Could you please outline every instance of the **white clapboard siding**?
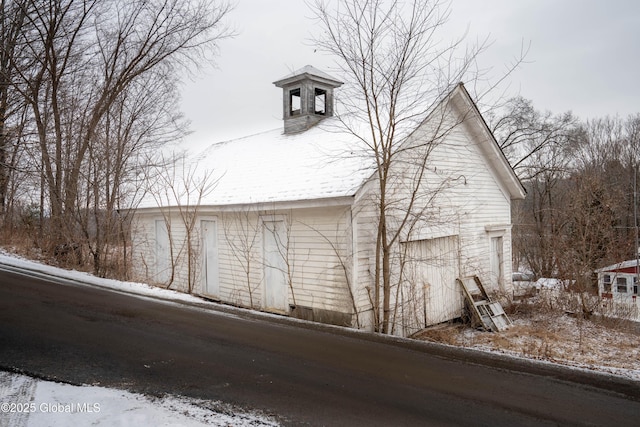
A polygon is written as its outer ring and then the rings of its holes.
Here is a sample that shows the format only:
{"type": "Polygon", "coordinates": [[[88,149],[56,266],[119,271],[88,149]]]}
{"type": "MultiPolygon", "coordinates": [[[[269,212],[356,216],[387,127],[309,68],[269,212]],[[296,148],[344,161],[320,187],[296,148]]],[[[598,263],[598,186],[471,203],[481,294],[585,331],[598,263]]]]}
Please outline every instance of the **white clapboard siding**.
{"type": "MultiPolygon", "coordinates": [[[[135,231],[133,235],[133,252],[134,274],[139,278],[173,289],[185,292],[188,290],[187,247],[187,232],[183,222],[178,214],[167,212],[157,212],[153,213],[137,215],[133,225],[135,231]],[[158,246],[156,242],[159,224],[163,223],[162,231],[166,233],[169,246],[163,250],[164,255],[173,254],[173,260],[159,260],[158,246]],[[163,266],[162,271],[158,271],[159,262],[163,266]]],[[[197,229],[192,236],[194,255],[199,251],[197,229]]],[[[194,286],[197,279],[193,277],[192,282],[194,286]]],[[[195,272],[198,267],[194,265],[195,272]]]]}
{"type": "MultiPolygon", "coordinates": [[[[416,196],[413,211],[416,215],[413,227],[401,234],[401,242],[423,242],[410,244],[413,254],[427,251],[433,256],[433,249],[418,249],[413,245],[453,245],[451,236],[455,236],[456,258],[456,274],[477,274],[485,283],[491,283],[490,243],[493,236],[503,236],[503,267],[504,285],[509,285],[511,253],[510,214],[510,195],[478,144],[478,136],[472,133],[473,127],[466,124],[462,115],[446,115],[446,119],[433,118],[413,134],[408,144],[414,144],[415,149],[406,151],[396,159],[392,175],[402,178],[389,183],[387,190],[387,200],[393,208],[388,214],[391,231],[408,210],[411,198],[416,196]],[[424,164],[424,173],[419,173],[424,164]]],[[[418,283],[424,283],[411,289],[396,285],[400,279],[399,262],[393,262],[392,283],[395,291],[390,306],[395,310],[391,315],[393,333],[407,335],[420,325],[420,319],[414,315],[416,306],[425,307],[427,313],[423,312],[422,323],[429,324],[450,320],[461,315],[462,299],[452,274],[452,259],[440,271],[447,281],[435,280],[438,268],[416,267],[410,274],[425,276],[411,278],[418,283]],[[428,287],[419,295],[421,288],[425,283],[428,287]]],[[[373,273],[375,269],[375,232],[378,217],[376,204],[377,182],[372,181],[361,190],[354,206],[354,221],[358,231],[357,253],[358,303],[359,311],[370,310],[373,296],[373,273]]],[[[399,246],[395,251],[402,252],[399,246]]]]}
{"type": "Polygon", "coordinates": [[[262,285],[263,270],[262,253],[262,226],[258,213],[247,210],[231,213],[225,213],[220,216],[219,239],[219,249],[220,299],[226,302],[253,308],[261,308],[263,304],[262,285]]]}
{"type": "Polygon", "coordinates": [[[342,312],[350,312],[352,307],[343,264],[347,264],[351,256],[347,242],[347,208],[322,208],[296,211],[291,213],[291,245],[294,255],[291,265],[292,271],[292,280],[296,304],[302,306],[342,312]]]}
{"type": "MultiPolygon", "coordinates": [[[[265,216],[264,212],[218,213],[207,212],[200,215],[196,223],[192,248],[197,257],[202,256],[200,227],[203,220],[217,223],[218,279],[218,295],[208,295],[204,283],[202,258],[198,258],[192,266],[196,279],[194,291],[229,303],[256,308],[264,308],[264,263],[262,218],[274,215],[284,219],[287,228],[288,246],[281,249],[288,252],[288,278],[291,284],[287,290],[287,305],[295,303],[306,307],[345,312],[353,312],[351,299],[343,265],[350,262],[351,256],[348,241],[347,207],[324,207],[320,208],[273,212],[265,216]]],[[[137,215],[136,250],[137,274],[145,275],[145,265],[155,266],[155,221],[164,218],[156,215],[137,215]]],[[[174,279],[171,289],[187,291],[186,244],[186,230],[178,216],[173,215],[170,222],[170,231],[174,254],[180,258],[175,261],[174,279]]],[[[153,280],[155,271],[147,271],[147,279],[153,280]]]]}
{"type": "MultiPolygon", "coordinates": [[[[189,272],[186,260],[187,232],[176,213],[170,218],[171,249],[174,255],[172,288],[186,291],[188,279],[195,277],[193,292],[204,294],[234,304],[260,309],[270,305],[265,302],[265,257],[273,247],[265,243],[264,222],[281,221],[286,231],[286,300],[279,310],[285,312],[292,306],[333,311],[352,316],[354,325],[371,330],[374,326],[374,286],[379,188],[370,158],[359,156],[359,138],[344,138],[317,126],[294,136],[271,132],[211,146],[211,159],[220,162],[220,171],[229,166],[224,156],[234,159],[234,165],[199,211],[192,249],[198,260],[189,272]],[[218,280],[217,293],[204,287],[202,238],[199,228],[202,220],[216,220],[218,280]],[[261,167],[282,163],[276,178],[261,167]],[[235,159],[246,166],[238,168],[235,159]]],[[[460,316],[460,302],[456,289],[450,285],[453,272],[462,276],[478,275],[488,290],[509,291],[511,270],[510,200],[523,197],[523,190],[499,150],[463,86],[458,85],[409,137],[395,157],[387,192],[389,235],[405,223],[392,248],[391,331],[405,336],[425,325],[460,316]],[[408,253],[413,261],[406,276],[401,268],[408,253]],[[502,240],[502,263],[495,254],[497,238],[502,240]],[[439,263],[427,264],[427,258],[440,259],[439,263]],[[453,250],[443,250],[456,246],[454,263],[453,250]]],[[[156,220],[163,218],[161,208],[145,207],[136,212],[133,256],[137,274],[156,282],[161,281],[157,271],[156,220]]]]}

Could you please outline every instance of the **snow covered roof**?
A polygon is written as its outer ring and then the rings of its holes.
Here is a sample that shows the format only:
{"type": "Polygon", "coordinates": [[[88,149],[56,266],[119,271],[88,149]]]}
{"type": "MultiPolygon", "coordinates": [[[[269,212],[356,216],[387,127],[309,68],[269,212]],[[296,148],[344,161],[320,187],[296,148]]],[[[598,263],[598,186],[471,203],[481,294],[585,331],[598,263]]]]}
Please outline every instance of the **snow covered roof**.
{"type": "Polygon", "coordinates": [[[312,78],[314,77],[320,80],[335,86],[339,86],[343,84],[343,83],[332,76],[310,65],[307,65],[272,83],[276,85],[276,86],[281,87],[293,81],[296,81],[300,79],[300,77],[305,76],[312,78]]]}
{"type": "MultiPolygon", "coordinates": [[[[197,156],[198,168],[212,172],[217,185],[197,202],[201,206],[224,206],[283,202],[314,201],[354,196],[358,190],[375,171],[375,162],[361,140],[354,133],[343,130],[337,117],[328,117],[304,132],[285,134],[281,128],[233,140],[214,143],[197,156]]],[[[507,161],[493,152],[499,149],[492,136],[483,141],[482,146],[495,145],[494,151],[487,154],[488,161],[494,164],[513,197],[524,197],[524,190],[507,161]]],[[[160,198],[146,197],[138,207],[147,208],[194,204],[194,195],[178,189],[172,197],[160,198]]],[[[452,93],[461,95],[464,100],[474,105],[461,84],[452,93]]],[[[308,66],[291,74],[295,77],[305,70],[322,73],[312,67],[308,66]]],[[[475,108],[471,112],[480,115],[475,108]]]]}
{"type": "MultiPolygon", "coordinates": [[[[215,206],[313,200],[353,196],[373,172],[372,163],[368,158],[358,154],[358,140],[351,134],[335,129],[335,118],[329,118],[309,130],[296,134],[284,134],[281,128],[233,140],[215,143],[206,148],[197,158],[199,167],[213,172],[213,178],[218,181],[213,189],[201,199],[200,205],[215,206]]],[[[144,201],[140,207],[158,206],[153,200],[144,201]]]]}

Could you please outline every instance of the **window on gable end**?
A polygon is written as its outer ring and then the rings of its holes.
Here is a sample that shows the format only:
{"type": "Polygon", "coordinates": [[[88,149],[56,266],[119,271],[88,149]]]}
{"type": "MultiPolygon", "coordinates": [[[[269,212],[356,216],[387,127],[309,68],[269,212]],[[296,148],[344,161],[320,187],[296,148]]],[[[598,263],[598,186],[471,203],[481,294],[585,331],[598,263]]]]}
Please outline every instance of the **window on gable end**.
{"type": "Polygon", "coordinates": [[[611,292],[611,276],[608,274],[607,274],[603,276],[603,291],[606,292],[611,292]]]}

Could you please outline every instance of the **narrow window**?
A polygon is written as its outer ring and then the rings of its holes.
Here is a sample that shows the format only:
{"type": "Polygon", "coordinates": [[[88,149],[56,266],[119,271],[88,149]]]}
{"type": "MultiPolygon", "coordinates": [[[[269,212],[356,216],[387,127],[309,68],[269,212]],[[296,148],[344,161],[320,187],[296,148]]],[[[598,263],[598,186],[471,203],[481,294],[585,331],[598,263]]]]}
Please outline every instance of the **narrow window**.
{"type": "Polygon", "coordinates": [[[635,276],[633,282],[633,293],[634,295],[638,295],[638,278],[639,277],[635,276]]]}
{"type": "Polygon", "coordinates": [[[626,277],[618,277],[616,281],[617,287],[617,292],[620,293],[627,293],[627,281],[626,277]]]}
{"type": "Polygon", "coordinates": [[[314,110],[315,114],[326,115],[326,90],[315,88],[314,93],[314,110]]]}
{"type": "Polygon", "coordinates": [[[606,292],[611,292],[611,276],[609,275],[604,275],[603,278],[603,291],[606,292]]]}
{"type": "Polygon", "coordinates": [[[289,110],[290,116],[300,115],[301,111],[301,96],[300,89],[298,88],[296,89],[290,90],[289,94],[290,112],[289,110]]]}

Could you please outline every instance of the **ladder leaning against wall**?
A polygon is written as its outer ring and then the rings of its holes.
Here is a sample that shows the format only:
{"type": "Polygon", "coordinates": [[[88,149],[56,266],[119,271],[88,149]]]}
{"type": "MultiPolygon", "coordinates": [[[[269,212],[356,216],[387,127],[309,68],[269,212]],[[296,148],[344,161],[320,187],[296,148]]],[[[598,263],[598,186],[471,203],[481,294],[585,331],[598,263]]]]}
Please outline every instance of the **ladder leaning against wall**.
{"type": "Polygon", "coordinates": [[[504,311],[500,303],[496,301],[492,301],[486,292],[478,276],[473,276],[456,279],[461,285],[466,299],[470,309],[472,320],[476,325],[481,326],[486,330],[497,332],[505,330],[511,325],[511,321],[504,311]]]}

